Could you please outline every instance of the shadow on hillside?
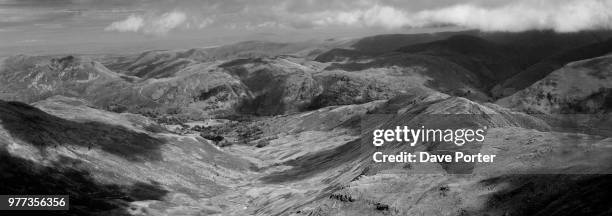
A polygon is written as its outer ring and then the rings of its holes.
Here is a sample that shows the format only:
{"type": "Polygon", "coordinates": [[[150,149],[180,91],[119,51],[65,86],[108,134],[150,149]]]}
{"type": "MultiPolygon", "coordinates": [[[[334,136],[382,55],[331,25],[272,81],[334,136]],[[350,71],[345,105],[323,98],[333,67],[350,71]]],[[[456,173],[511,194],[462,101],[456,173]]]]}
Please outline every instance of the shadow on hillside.
{"type": "Polygon", "coordinates": [[[164,144],[164,140],[152,137],[144,133],[136,132],[121,126],[107,124],[99,122],[79,122],[63,119],[46,113],[39,109],[20,102],[8,102],[0,101],[0,118],[2,126],[14,137],[38,147],[43,154],[46,147],[52,147],[65,144],[70,145],[83,146],[93,148],[99,148],[109,153],[120,156],[132,161],[158,160],[162,159],[161,153],[159,149],[162,144],[164,144]]]}
{"type": "Polygon", "coordinates": [[[336,148],[317,152],[302,156],[298,158],[283,163],[283,165],[294,167],[284,171],[277,172],[261,178],[262,181],[266,183],[278,183],[287,182],[305,179],[339,166],[343,165],[355,160],[360,159],[359,155],[362,154],[361,144],[361,140],[354,140],[356,141],[349,142],[336,148]]]}
{"type": "Polygon", "coordinates": [[[564,216],[587,215],[610,215],[612,212],[612,175],[508,175],[485,180],[481,182],[484,186],[488,186],[497,185],[505,188],[491,195],[482,213],[491,212],[504,212],[504,215],[555,215],[564,216]]]}
{"type": "Polygon", "coordinates": [[[83,215],[108,214],[111,209],[114,215],[127,215],[128,202],[142,200],[159,200],[169,192],[154,183],[138,183],[131,185],[104,184],[98,183],[91,176],[89,172],[72,168],[81,161],[65,157],[49,166],[42,166],[28,160],[10,155],[5,149],[0,149],[0,183],[0,190],[4,194],[17,194],[42,195],[46,194],[69,195],[69,201],[70,211],[26,211],[4,212],[8,215],[16,215],[20,214],[29,215],[37,214],[46,215],[83,215]]]}

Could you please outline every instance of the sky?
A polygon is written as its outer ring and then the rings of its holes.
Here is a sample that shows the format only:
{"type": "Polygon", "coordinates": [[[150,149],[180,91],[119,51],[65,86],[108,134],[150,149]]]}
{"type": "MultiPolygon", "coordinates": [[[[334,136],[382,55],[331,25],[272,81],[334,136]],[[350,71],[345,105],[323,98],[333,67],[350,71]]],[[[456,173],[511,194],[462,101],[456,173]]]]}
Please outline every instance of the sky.
{"type": "Polygon", "coordinates": [[[176,0],[0,0],[0,55],[18,54],[67,53],[134,52],[141,50],[201,47],[212,46],[247,40],[293,41],[334,38],[349,38],[388,33],[410,33],[428,31],[439,31],[447,29],[479,29],[485,31],[499,31],[554,30],[560,32],[571,32],[598,29],[612,29],[612,0],[391,0],[176,0]]]}

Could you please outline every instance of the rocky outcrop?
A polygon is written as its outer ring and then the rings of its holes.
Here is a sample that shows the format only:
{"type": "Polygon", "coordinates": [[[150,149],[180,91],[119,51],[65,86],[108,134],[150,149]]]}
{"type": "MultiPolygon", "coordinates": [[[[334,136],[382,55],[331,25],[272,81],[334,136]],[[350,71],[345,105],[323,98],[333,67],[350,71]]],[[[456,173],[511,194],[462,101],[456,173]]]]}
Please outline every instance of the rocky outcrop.
{"type": "Polygon", "coordinates": [[[1,65],[0,72],[1,83],[0,90],[3,99],[19,100],[26,102],[33,102],[51,96],[58,94],[84,98],[92,94],[96,94],[99,88],[107,88],[122,89],[127,85],[121,80],[121,75],[109,70],[100,63],[83,58],[73,56],[51,57],[33,57],[20,55],[6,58],[1,65]]]}

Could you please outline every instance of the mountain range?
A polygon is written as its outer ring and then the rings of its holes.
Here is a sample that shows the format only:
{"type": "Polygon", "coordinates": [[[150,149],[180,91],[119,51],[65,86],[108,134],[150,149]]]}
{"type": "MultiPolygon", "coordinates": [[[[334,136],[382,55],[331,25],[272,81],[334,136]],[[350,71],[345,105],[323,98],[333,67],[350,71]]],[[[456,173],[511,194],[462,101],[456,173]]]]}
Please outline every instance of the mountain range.
{"type": "Polygon", "coordinates": [[[72,215],[532,215],[609,215],[612,179],[608,174],[611,159],[609,131],[612,106],[612,31],[589,31],[574,33],[531,31],[518,33],[462,31],[418,34],[377,35],[365,38],[284,43],[251,41],[223,46],[182,50],[156,50],[124,55],[109,54],[29,56],[15,55],[2,59],[0,65],[0,143],[2,159],[2,190],[7,194],[70,194],[72,215]],[[438,144],[413,146],[392,143],[379,148],[363,141],[375,127],[418,124],[441,127],[468,125],[489,128],[484,143],[470,147],[467,151],[497,154],[500,160],[493,164],[464,165],[435,164],[430,167],[415,167],[408,164],[380,164],[372,162],[371,155],[377,151],[388,153],[423,151],[440,152],[449,150],[438,144]],[[451,122],[435,117],[441,115],[467,116],[451,122]],[[428,173],[416,174],[424,168],[428,173]]]}

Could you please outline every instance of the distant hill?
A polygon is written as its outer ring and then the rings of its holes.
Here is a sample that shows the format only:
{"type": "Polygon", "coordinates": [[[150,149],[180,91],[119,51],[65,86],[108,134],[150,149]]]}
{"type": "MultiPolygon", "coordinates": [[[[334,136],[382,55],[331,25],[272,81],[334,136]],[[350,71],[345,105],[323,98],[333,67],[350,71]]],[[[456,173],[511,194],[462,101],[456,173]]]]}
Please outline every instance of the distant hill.
{"type": "Polygon", "coordinates": [[[335,48],[318,55],[315,59],[315,61],[325,62],[342,61],[346,59],[353,60],[365,59],[390,52],[397,50],[400,47],[422,43],[426,43],[445,39],[454,35],[464,34],[468,34],[473,31],[467,31],[463,32],[444,32],[415,34],[393,34],[379,35],[361,38],[353,42],[349,47],[343,48],[335,48]]]}
{"type": "Polygon", "coordinates": [[[509,95],[521,89],[523,89],[546,76],[553,71],[562,67],[568,63],[575,61],[592,58],[612,53],[612,38],[607,40],[590,44],[580,47],[564,51],[545,58],[537,63],[532,65],[521,72],[495,86],[491,91],[494,97],[501,97],[509,95]]]}
{"type": "Polygon", "coordinates": [[[347,69],[353,67],[364,69],[370,67],[381,67],[377,62],[385,61],[385,66],[394,65],[399,66],[407,64],[392,59],[397,59],[398,53],[408,53],[414,55],[423,55],[422,59],[426,59],[422,64],[427,65],[426,61],[444,61],[436,64],[443,65],[451,64],[462,69],[459,75],[449,70],[441,72],[445,77],[431,74],[426,75],[436,77],[432,80],[442,80],[446,77],[453,77],[460,76],[471,77],[469,82],[459,78],[460,87],[446,84],[434,88],[453,95],[464,96],[479,100],[491,100],[487,98],[498,98],[524,88],[549,73],[569,62],[603,55],[611,51],[606,40],[612,36],[612,31],[589,31],[574,33],[557,33],[550,31],[531,31],[515,33],[494,32],[464,31],[462,32],[447,32],[432,34],[400,35],[383,35],[364,38],[355,42],[351,48],[343,48],[333,49],[317,56],[314,60],[319,62],[332,63],[332,68],[342,68],[347,69]],[[471,92],[478,92],[478,96],[464,94],[469,90],[460,86],[469,86],[471,92]]]}
{"type": "Polygon", "coordinates": [[[447,39],[423,44],[418,44],[399,48],[397,51],[401,52],[417,54],[442,58],[461,66],[472,73],[481,80],[482,86],[476,86],[479,88],[485,90],[491,87],[491,84],[504,80],[520,71],[520,65],[522,60],[518,50],[512,47],[498,44],[478,37],[466,35],[457,35],[447,39]]]}
{"type": "Polygon", "coordinates": [[[500,105],[517,109],[522,110],[527,112],[560,114],[593,113],[611,112],[612,108],[612,72],[611,74],[612,57],[608,55],[600,57],[573,62],[547,75],[530,86],[496,102],[500,105]]]}
{"type": "Polygon", "coordinates": [[[452,31],[450,32],[420,33],[421,34],[394,34],[378,35],[367,37],[361,38],[351,45],[352,48],[358,51],[373,54],[380,54],[396,50],[400,47],[408,46],[416,44],[433,42],[434,41],[443,40],[455,35],[469,35],[476,34],[478,31],[452,31]]]}

